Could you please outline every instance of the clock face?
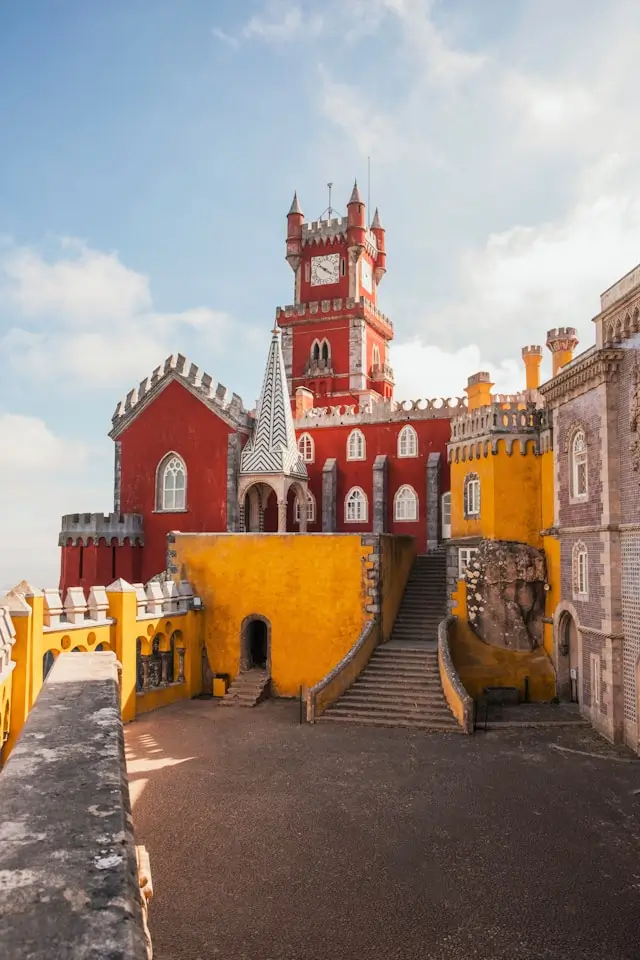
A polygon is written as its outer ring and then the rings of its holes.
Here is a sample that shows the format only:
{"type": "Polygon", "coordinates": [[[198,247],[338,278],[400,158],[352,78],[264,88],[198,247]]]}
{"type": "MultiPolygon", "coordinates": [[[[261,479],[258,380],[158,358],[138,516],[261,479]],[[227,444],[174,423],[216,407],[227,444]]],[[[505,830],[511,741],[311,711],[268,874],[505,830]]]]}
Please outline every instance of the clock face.
{"type": "Polygon", "coordinates": [[[340,253],[326,255],[313,257],[311,260],[311,285],[313,286],[337,283],[339,279],[340,269],[340,253]]]}
{"type": "Polygon", "coordinates": [[[361,285],[367,292],[372,293],[373,281],[371,264],[366,260],[361,260],[361,285]]]}

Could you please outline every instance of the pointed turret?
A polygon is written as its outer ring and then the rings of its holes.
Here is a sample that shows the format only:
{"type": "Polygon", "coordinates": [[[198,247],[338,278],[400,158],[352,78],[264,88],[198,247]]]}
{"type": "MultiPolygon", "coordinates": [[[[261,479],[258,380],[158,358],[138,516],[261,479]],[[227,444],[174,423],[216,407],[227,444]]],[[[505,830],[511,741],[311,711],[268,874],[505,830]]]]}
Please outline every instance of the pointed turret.
{"type": "Polygon", "coordinates": [[[386,271],[386,258],[385,231],[382,225],[379,213],[377,206],[376,208],[371,226],[371,232],[376,236],[377,252],[374,273],[377,285],[386,271]]]}
{"type": "Polygon", "coordinates": [[[277,475],[307,480],[308,473],[297,445],[280,338],[280,329],[276,326],[273,331],[261,394],[259,400],[253,433],[241,453],[240,476],[272,476],[277,475]]]}
{"type": "Polygon", "coordinates": [[[359,258],[365,245],[366,224],[365,215],[365,205],[361,198],[357,182],[355,180],[351,196],[347,206],[347,241],[350,251],[352,259],[355,263],[359,258]]]}
{"type": "Polygon", "coordinates": [[[292,269],[296,272],[299,266],[302,242],[302,227],[304,220],[304,216],[297,195],[295,191],[293,198],[287,217],[287,246],[286,259],[292,269]]]}

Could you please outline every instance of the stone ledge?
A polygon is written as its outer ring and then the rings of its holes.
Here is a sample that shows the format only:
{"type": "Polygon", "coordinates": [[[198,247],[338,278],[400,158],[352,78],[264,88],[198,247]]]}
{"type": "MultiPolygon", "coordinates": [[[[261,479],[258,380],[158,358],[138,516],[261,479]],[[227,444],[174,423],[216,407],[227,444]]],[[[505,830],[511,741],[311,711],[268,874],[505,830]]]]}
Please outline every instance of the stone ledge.
{"type": "Polygon", "coordinates": [[[0,939],[3,955],[18,960],[97,960],[108,956],[122,960],[144,960],[148,955],[125,762],[116,657],[113,653],[60,654],[47,679],[0,778],[0,939]]]}

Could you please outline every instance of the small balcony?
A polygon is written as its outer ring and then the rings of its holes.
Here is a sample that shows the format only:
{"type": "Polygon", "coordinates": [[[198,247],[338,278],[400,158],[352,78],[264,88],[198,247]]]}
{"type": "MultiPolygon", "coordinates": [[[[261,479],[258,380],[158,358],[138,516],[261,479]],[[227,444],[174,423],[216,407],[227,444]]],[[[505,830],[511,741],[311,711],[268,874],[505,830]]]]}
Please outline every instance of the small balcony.
{"type": "Polygon", "coordinates": [[[392,383],[395,383],[393,369],[389,363],[384,362],[384,363],[373,364],[369,371],[369,379],[379,382],[384,381],[392,383]]]}
{"type": "Polygon", "coordinates": [[[334,374],[330,360],[320,358],[320,359],[313,358],[307,364],[305,370],[305,376],[310,378],[327,377],[332,377],[334,374]]]}

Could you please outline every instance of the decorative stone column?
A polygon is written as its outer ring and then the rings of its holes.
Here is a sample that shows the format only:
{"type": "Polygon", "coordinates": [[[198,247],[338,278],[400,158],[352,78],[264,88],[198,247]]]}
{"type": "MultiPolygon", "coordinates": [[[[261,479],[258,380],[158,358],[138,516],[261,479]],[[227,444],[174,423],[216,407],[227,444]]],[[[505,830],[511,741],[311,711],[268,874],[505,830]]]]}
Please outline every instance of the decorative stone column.
{"type": "Polygon", "coordinates": [[[245,520],[245,510],[244,503],[238,505],[237,516],[237,526],[238,532],[242,533],[246,533],[245,520]]]}
{"type": "Polygon", "coordinates": [[[177,682],[182,683],[186,682],[185,681],[184,671],[185,653],[186,648],[182,647],[177,648],[178,658],[178,673],[177,682]]]}
{"type": "Polygon", "coordinates": [[[299,500],[299,532],[303,534],[307,532],[308,510],[308,504],[306,496],[299,500]]]}
{"type": "Polygon", "coordinates": [[[142,664],[142,691],[145,692],[150,689],[149,684],[149,665],[151,658],[149,655],[141,655],[140,659],[142,664]]]}
{"type": "Polygon", "coordinates": [[[161,676],[160,685],[164,686],[168,686],[169,682],[169,678],[168,676],[170,659],[172,655],[171,651],[160,651],[161,665],[161,676]]]}
{"type": "Polygon", "coordinates": [[[373,467],[373,517],[372,532],[376,535],[383,534],[386,530],[387,504],[387,455],[378,455],[375,459],[373,467]]]}
{"type": "Polygon", "coordinates": [[[287,510],[287,500],[278,500],[278,533],[282,533],[286,532],[287,510]]]}

